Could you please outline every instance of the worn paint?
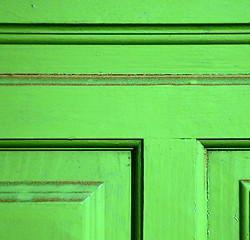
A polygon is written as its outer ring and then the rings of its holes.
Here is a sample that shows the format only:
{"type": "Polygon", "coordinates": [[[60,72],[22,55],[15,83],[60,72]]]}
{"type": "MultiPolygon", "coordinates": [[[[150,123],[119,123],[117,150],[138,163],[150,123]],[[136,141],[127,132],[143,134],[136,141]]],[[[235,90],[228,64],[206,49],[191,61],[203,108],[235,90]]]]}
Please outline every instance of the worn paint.
{"type": "MultiPolygon", "coordinates": [[[[228,138],[235,142],[239,139],[249,138],[249,62],[250,44],[236,44],[226,37],[240,37],[244,43],[249,42],[249,13],[248,4],[233,2],[229,5],[226,0],[202,3],[197,0],[190,2],[175,2],[171,8],[168,1],[153,7],[149,1],[128,6],[126,1],[116,2],[107,1],[96,3],[81,2],[76,8],[71,2],[45,1],[39,3],[39,8],[31,8],[31,3],[24,4],[20,1],[1,5],[3,13],[0,17],[3,23],[17,23],[22,26],[19,34],[34,33],[51,35],[49,28],[67,35],[78,33],[79,27],[83,33],[93,28],[96,34],[105,31],[122,34],[127,39],[132,28],[133,33],[153,33],[158,40],[157,34],[166,34],[165,29],[170,29],[172,34],[184,36],[184,32],[194,36],[196,43],[191,45],[186,36],[184,43],[177,45],[162,44],[126,45],[120,44],[100,45],[45,44],[47,40],[40,44],[29,44],[26,39],[22,44],[8,44],[12,37],[9,33],[6,43],[0,45],[0,71],[6,75],[1,75],[0,93],[4,101],[0,101],[0,139],[25,139],[30,142],[36,139],[50,139],[49,147],[55,139],[90,139],[91,146],[99,146],[95,141],[99,139],[143,139],[142,170],[132,172],[132,200],[118,197],[122,193],[115,186],[107,187],[106,211],[111,215],[105,215],[106,239],[137,239],[133,236],[123,235],[125,225],[131,221],[131,229],[135,232],[138,223],[143,223],[143,239],[192,239],[203,240],[213,234],[213,225],[220,228],[224,220],[220,222],[209,217],[210,199],[210,191],[215,184],[209,185],[208,178],[215,168],[208,161],[201,142],[197,143],[197,139],[204,138],[224,139],[228,138]],[[198,33],[199,39],[210,37],[214,40],[216,32],[220,34],[220,44],[201,44],[194,33],[198,33]],[[138,216],[133,215],[140,204],[134,205],[142,199],[142,207],[138,216]],[[142,185],[137,178],[140,171],[145,172],[142,185]],[[121,216],[131,213],[132,218],[128,215],[126,221],[122,221],[121,216]],[[98,79],[98,83],[84,83],[85,78],[88,81],[98,79]],[[82,25],[86,23],[102,23],[99,25],[82,25]],[[58,11],[49,12],[47,6],[58,11]],[[102,9],[101,13],[96,14],[95,9],[102,9]],[[182,76],[178,74],[197,74],[189,76],[182,76]],[[142,221],[134,221],[133,217],[138,217],[142,221]],[[19,23],[34,23],[31,25],[23,25],[19,23]],[[132,211],[125,211],[132,206],[132,211]],[[67,79],[71,82],[62,82],[67,79]]],[[[16,151],[13,162],[2,153],[0,181],[22,181],[27,180],[36,182],[63,179],[79,181],[84,176],[91,180],[99,179],[105,182],[118,182],[128,187],[131,176],[126,171],[130,164],[133,169],[140,168],[133,162],[124,164],[125,168],[115,165],[119,154],[112,163],[113,156],[103,157],[108,163],[99,171],[102,178],[98,177],[99,169],[95,169],[93,175],[88,175],[89,168],[79,169],[74,160],[68,167],[52,164],[56,157],[49,160],[41,155],[49,149],[40,149],[35,154],[39,154],[41,160],[38,165],[31,161],[27,164],[28,168],[20,163],[31,156],[18,157],[24,152],[16,151]],[[118,180],[112,170],[118,174],[121,169],[126,172],[125,181],[118,180]],[[112,171],[105,173],[107,164],[112,171]]],[[[55,210],[53,230],[45,239],[50,239],[54,232],[59,234],[72,225],[74,219],[81,221],[89,216],[81,215],[84,211],[90,211],[95,208],[75,209],[60,208],[60,204],[54,203],[36,204],[22,212],[15,203],[5,205],[13,207],[12,212],[19,216],[30,216],[31,220],[27,222],[34,237],[24,235],[24,239],[37,239],[37,229],[32,225],[37,214],[45,213],[41,219],[47,219],[48,208],[55,210]],[[33,206],[39,206],[37,211],[33,206]],[[43,206],[48,207],[44,212],[43,206]]],[[[0,204],[1,220],[0,227],[13,225],[6,210],[0,204]]],[[[5,24],[0,26],[0,31],[4,37],[3,28],[16,32],[17,26],[5,24]]],[[[229,231],[235,231],[236,216],[234,211],[232,224],[225,225],[229,231]]],[[[99,159],[91,156],[88,166],[99,166],[99,159]]],[[[76,231],[84,239],[90,238],[90,234],[84,237],[81,232],[87,224],[79,225],[76,231]]],[[[90,225],[102,233],[104,224],[97,226],[95,221],[90,221],[90,225]]],[[[104,236],[95,236],[94,239],[102,240],[104,236]]],[[[1,238],[17,239],[9,235],[1,238]]],[[[66,159],[58,152],[59,159],[66,159]]],[[[215,181],[220,171],[215,172],[215,181]]],[[[133,149],[131,154],[139,154],[133,149]]],[[[69,206],[79,207],[78,203],[69,206]]],[[[58,239],[68,238],[59,235],[58,239]]],[[[84,154],[83,148],[78,154],[84,154]]]]}
{"type": "MultiPolygon", "coordinates": [[[[250,175],[250,166],[249,159],[246,158],[250,152],[247,150],[236,151],[238,150],[229,151],[231,150],[222,150],[220,151],[213,151],[209,152],[209,178],[208,182],[209,186],[209,202],[208,209],[209,213],[208,220],[210,233],[209,236],[209,240],[215,240],[219,238],[226,239],[249,239],[249,197],[245,203],[242,199],[242,187],[240,186],[240,182],[249,183],[250,175]],[[247,213],[248,217],[244,217],[247,213]]],[[[246,195],[249,196],[249,189],[246,195]]]]}
{"type": "Polygon", "coordinates": [[[0,184],[8,184],[6,185],[11,184],[82,184],[87,185],[96,184],[100,184],[104,182],[100,181],[26,181],[18,182],[12,181],[14,182],[8,182],[0,181],[0,184]]]}
{"type": "MultiPolygon", "coordinates": [[[[19,151],[5,150],[0,151],[0,169],[5,169],[14,162],[14,167],[6,171],[1,171],[0,184],[0,202],[9,204],[7,209],[3,211],[0,204],[1,217],[7,222],[1,222],[2,226],[6,226],[9,220],[8,217],[13,211],[22,212],[22,208],[26,208],[27,214],[15,217],[21,221],[31,221],[34,217],[28,207],[34,211],[39,211],[39,215],[44,215],[43,223],[47,219],[48,223],[55,220],[50,218],[51,210],[59,208],[60,202],[67,209],[76,208],[71,204],[80,204],[79,209],[73,214],[82,216],[81,219],[75,221],[67,219],[73,217],[68,213],[63,216],[64,222],[71,221],[73,226],[80,226],[76,232],[72,229],[68,236],[72,237],[76,234],[82,238],[85,234],[89,234],[88,230],[79,230],[82,223],[87,221],[94,226],[92,220],[98,221],[102,219],[107,224],[104,238],[116,239],[117,234],[113,232],[119,232],[119,226],[123,225],[123,233],[119,236],[125,240],[132,234],[131,221],[138,222],[135,218],[137,217],[136,211],[132,213],[132,207],[139,206],[139,203],[135,203],[131,206],[132,197],[131,192],[137,193],[137,186],[132,187],[131,178],[131,151],[71,151],[70,149],[63,151],[50,150],[22,151],[22,147],[17,150],[19,151]],[[29,168],[32,173],[27,175],[27,162],[29,162],[29,168]],[[39,208],[44,209],[41,214],[39,208]],[[35,208],[36,203],[40,205],[35,208]],[[87,208],[84,212],[82,208],[87,208]],[[120,216],[118,221],[116,216],[120,216]],[[60,181],[57,179],[66,179],[60,181]],[[91,179],[97,179],[93,182],[91,179]],[[113,229],[115,225],[117,230],[113,229]],[[46,210],[46,205],[49,210],[46,210]],[[43,164],[36,164],[39,162],[43,164]]],[[[95,229],[97,236],[103,235],[104,223],[103,223],[95,229]]],[[[21,224],[17,224],[12,230],[13,234],[19,232],[21,224]]],[[[0,237],[5,239],[6,233],[4,228],[0,229],[0,237]]],[[[57,213],[61,216],[64,212],[63,208],[57,213]]],[[[41,239],[46,239],[47,233],[41,235],[41,239]]],[[[70,141],[66,140],[63,144],[68,143],[70,146],[70,141]]],[[[138,198],[133,195],[133,201],[138,198]]],[[[10,141],[15,145],[17,141],[10,141]]],[[[137,233],[133,227],[133,234],[137,233]]],[[[57,232],[58,235],[64,233],[57,232]]]]}

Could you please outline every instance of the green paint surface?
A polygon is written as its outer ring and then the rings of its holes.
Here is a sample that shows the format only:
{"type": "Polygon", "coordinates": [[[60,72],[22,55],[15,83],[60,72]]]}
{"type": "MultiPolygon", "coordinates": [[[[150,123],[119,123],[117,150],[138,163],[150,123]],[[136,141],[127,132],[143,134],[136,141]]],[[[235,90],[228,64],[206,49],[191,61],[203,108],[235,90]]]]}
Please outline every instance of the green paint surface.
{"type": "Polygon", "coordinates": [[[118,234],[120,239],[128,239],[131,234],[131,155],[130,151],[38,151],[22,151],[20,148],[19,151],[0,151],[0,176],[0,206],[1,218],[0,239],[7,239],[92,239],[117,239],[118,234]],[[91,184],[91,181],[100,181],[106,187],[98,187],[98,184],[91,184]],[[86,185],[69,183],[79,181],[87,181],[86,185]],[[87,191],[87,193],[78,193],[82,191],[87,191]],[[6,183],[4,182],[18,182],[16,183],[6,183]],[[7,200],[17,200],[13,202],[7,200]],[[63,182],[68,181],[69,184],[63,182]]]}
{"type": "Polygon", "coordinates": [[[250,116],[249,107],[249,100],[250,86],[239,86],[234,86],[117,86],[11,86],[1,86],[0,95],[5,100],[0,102],[1,116],[0,121],[1,129],[0,133],[1,138],[69,138],[103,139],[160,138],[248,138],[248,130],[250,116]]]}
{"type": "Polygon", "coordinates": [[[55,23],[88,24],[93,23],[104,24],[122,24],[141,23],[148,24],[152,23],[157,24],[169,23],[173,24],[188,23],[249,23],[249,9],[250,5],[248,0],[226,0],[214,1],[216,0],[206,1],[195,0],[189,1],[181,0],[177,1],[169,0],[163,0],[153,1],[147,0],[127,1],[123,0],[117,1],[113,0],[93,1],[88,0],[84,1],[56,0],[51,1],[45,0],[41,2],[36,0],[29,1],[15,0],[10,0],[7,2],[2,2],[0,9],[1,14],[0,23],[55,23]]]}
{"type": "MultiPolygon", "coordinates": [[[[149,74],[207,74],[230,74],[249,73],[249,66],[250,44],[219,44],[187,45],[185,43],[178,45],[160,45],[156,44],[146,45],[123,45],[122,43],[117,45],[66,45],[68,44],[60,45],[56,44],[52,45],[42,44],[0,44],[0,72],[5,73],[52,73],[91,74],[95,73],[114,74],[142,74],[140,73],[149,74]]],[[[125,36],[129,39],[129,34],[125,36]]]]}
{"type": "Polygon", "coordinates": [[[175,1],[138,1],[113,0],[91,1],[48,0],[38,1],[8,0],[0,5],[0,182],[13,181],[27,183],[8,186],[0,185],[0,239],[81,240],[153,240],[157,239],[188,240],[249,239],[249,184],[240,180],[249,179],[250,87],[249,0],[175,1]],[[91,189],[90,193],[76,193],[90,188],[72,189],[64,184],[60,187],[49,184],[44,187],[26,184],[32,181],[44,182],[65,181],[102,181],[101,189],[91,189]],[[71,199],[80,199],[80,201],[67,201],[71,199]],[[34,199],[43,200],[37,203],[34,199]]]}
{"type": "MultiPolygon", "coordinates": [[[[242,192],[241,180],[250,180],[250,162],[249,164],[250,151],[211,151],[209,154],[208,166],[209,170],[208,183],[208,191],[209,189],[208,198],[208,221],[209,239],[216,240],[220,238],[227,239],[249,239],[249,186],[248,189],[248,199],[247,204],[243,203],[242,192]],[[248,214],[248,219],[244,218],[242,214],[248,214]],[[246,229],[243,235],[242,229],[246,229]],[[240,232],[242,232],[242,238],[240,238],[240,232]],[[247,233],[245,232],[248,227],[247,233]]],[[[243,187],[248,183],[244,183],[243,187]]]]}
{"type": "MultiPolygon", "coordinates": [[[[215,86],[141,86],[136,86],[1,86],[0,91],[4,101],[0,102],[1,115],[1,124],[0,135],[2,139],[11,138],[32,139],[36,138],[57,139],[89,139],[89,147],[100,147],[96,139],[143,139],[144,178],[143,231],[145,240],[168,238],[174,239],[191,239],[195,237],[200,240],[206,239],[206,187],[204,179],[205,165],[202,145],[197,144],[196,139],[203,138],[224,139],[229,137],[233,141],[228,145],[226,141],[209,146],[231,147],[237,147],[233,139],[248,138],[250,133],[248,129],[250,116],[248,111],[250,87],[237,85],[215,86]]],[[[79,176],[88,176],[89,170],[95,175],[95,179],[89,177],[85,180],[104,180],[95,174],[106,173],[110,180],[115,177],[110,173],[119,171],[117,159],[120,155],[113,152],[106,152],[113,160],[110,172],[106,171],[104,165],[101,170],[96,169],[101,158],[94,150],[89,154],[88,167],[78,169],[78,159],[85,159],[81,151],[72,152],[43,151],[37,155],[33,151],[21,152],[8,151],[8,156],[3,152],[1,164],[1,181],[43,180],[64,180],[67,175],[67,180],[79,180],[79,176]],[[22,175],[15,172],[22,166],[21,161],[24,163],[22,175]],[[54,169],[67,169],[67,171],[51,171],[54,169]],[[37,164],[33,165],[31,159],[35,160],[37,164]],[[64,162],[59,161],[64,158],[64,162]],[[91,159],[95,159],[95,164],[91,159]]],[[[53,147],[57,144],[55,139],[55,144],[41,144],[45,148],[53,147]]],[[[129,205],[131,201],[128,197],[124,204],[129,205]]],[[[104,146],[116,147],[113,142],[104,146]]],[[[111,191],[105,183],[105,192],[111,191]]],[[[121,204],[118,200],[114,198],[114,204],[121,204]]],[[[233,219],[232,224],[237,225],[237,221],[233,219]]],[[[119,196],[117,188],[114,196],[119,196]]],[[[4,148],[12,146],[9,142],[4,148]]],[[[80,144],[71,147],[82,147],[80,144]]],[[[114,238],[121,235],[117,232],[114,238]]],[[[121,214],[125,208],[120,208],[121,214]]],[[[239,197],[237,192],[232,194],[239,197]]],[[[108,155],[105,160],[109,159],[108,155]]]]}
{"type": "Polygon", "coordinates": [[[95,239],[105,239],[105,232],[104,225],[105,221],[104,210],[104,202],[105,202],[103,190],[98,188],[97,196],[92,196],[81,202],[61,202],[57,201],[53,202],[12,202],[0,203],[1,220],[0,221],[0,235],[1,239],[8,239],[12,240],[17,239],[21,240],[32,239],[46,240],[51,239],[88,239],[86,240],[95,239]]]}
{"type": "Polygon", "coordinates": [[[240,188],[241,186],[240,204],[241,224],[240,235],[242,240],[246,240],[249,239],[250,229],[250,183],[249,179],[247,180],[245,180],[241,181],[241,183],[240,188]]]}

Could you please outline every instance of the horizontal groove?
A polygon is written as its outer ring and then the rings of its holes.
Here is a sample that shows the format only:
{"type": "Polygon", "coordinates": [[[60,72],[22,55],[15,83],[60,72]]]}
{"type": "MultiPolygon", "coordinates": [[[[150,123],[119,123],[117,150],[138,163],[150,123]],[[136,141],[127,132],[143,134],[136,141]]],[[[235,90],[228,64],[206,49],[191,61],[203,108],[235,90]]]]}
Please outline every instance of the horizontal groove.
{"type": "Polygon", "coordinates": [[[49,34],[101,34],[99,33],[106,34],[172,34],[182,33],[185,34],[217,34],[221,33],[238,34],[245,34],[250,33],[250,24],[102,24],[74,24],[10,24],[0,24],[0,33],[13,33],[26,34],[30,33],[49,34]]]}
{"type": "Polygon", "coordinates": [[[210,35],[202,34],[187,34],[177,35],[173,34],[157,35],[105,35],[94,35],[96,34],[88,35],[75,35],[53,34],[0,34],[0,44],[108,44],[112,45],[117,44],[250,44],[250,34],[208,34],[210,35]]]}
{"type": "Polygon", "coordinates": [[[229,44],[250,44],[250,24],[221,24],[213,25],[209,24],[205,25],[194,24],[188,25],[168,24],[156,25],[152,24],[146,25],[141,25],[137,24],[133,25],[114,25],[83,25],[35,24],[13,24],[0,24],[0,44],[83,44],[108,44],[112,45],[119,44],[129,45],[150,44],[229,44]]]}
{"type": "Polygon", "coordinates": [[[133,149],[133,150],[141,144],[141,140],[137,139],[0,139],[0,149],[32,149],[64,149],[87,149],[93,148],[98,149],[127,149],[125,150],[133,149]]]}
{"type": "Polygon", "coordinates": [[[231,148],[227,147],[229,148],[206,148],[208,152],[209,151],[249,151],[250,149],[250,148],[245,147],[247,148],[231,148]]]}
{"type": "Polygon", "coordinates": [[[199,139],[199,141],[203,144],[205,148],[210,150],[215,149],[215,150],[222,149],[242,149],[246,150],[246,149],[250,148],[250,139],[199,139]]]}

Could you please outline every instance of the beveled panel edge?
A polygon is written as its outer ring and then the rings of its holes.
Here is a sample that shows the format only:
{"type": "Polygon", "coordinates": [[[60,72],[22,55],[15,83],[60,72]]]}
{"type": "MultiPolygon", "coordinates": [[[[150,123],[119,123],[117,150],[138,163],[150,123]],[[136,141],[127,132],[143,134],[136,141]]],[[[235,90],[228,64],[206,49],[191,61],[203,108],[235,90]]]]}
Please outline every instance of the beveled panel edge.
{"type": "Polygon", "coordinates": [[[144,172],[143,149],[143,139],[0,139],[0,151],[2,147],[5,150],[9,148],[10,151],[24,148],[44,150],[47,151],[51,147],[54,149],[58,148],[59,149],[63,148],[69,150],[72,148],[77,148],[89,150],[89,148],[101,150],[103,147],[106,151],[109,147],[110,150],[120,148],[124,149],[131,151],[132,161],[132,188],[131,211],[131,240],[143,240],[143,226],[144,204],[144,172]]]}
{"type": "Polygon", "coordinates": [[[214,150],[212,149],[219,150],[223,150],[227,149],[231,150],[244,149],[249,149],[250,147],[250,139],[197,139],[200,143],[204,145],[204,147],[208,150],[214,150]]]}

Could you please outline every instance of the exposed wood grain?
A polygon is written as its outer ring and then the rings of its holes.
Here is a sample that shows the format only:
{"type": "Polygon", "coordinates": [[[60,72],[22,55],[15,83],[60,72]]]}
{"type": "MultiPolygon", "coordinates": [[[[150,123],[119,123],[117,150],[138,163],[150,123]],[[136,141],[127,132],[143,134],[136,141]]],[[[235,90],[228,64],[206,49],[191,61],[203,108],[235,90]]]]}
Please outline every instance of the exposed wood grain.
{"type": "Polygon", "coordinates": [[[28,85],[35,86],[246,86],[250,85],[250,74],[43,74],[35,73],[37,74],[27,73],[2,73],[0,76],[0,85],[12,86],[15,85],[24,86],[28,85]]]}

